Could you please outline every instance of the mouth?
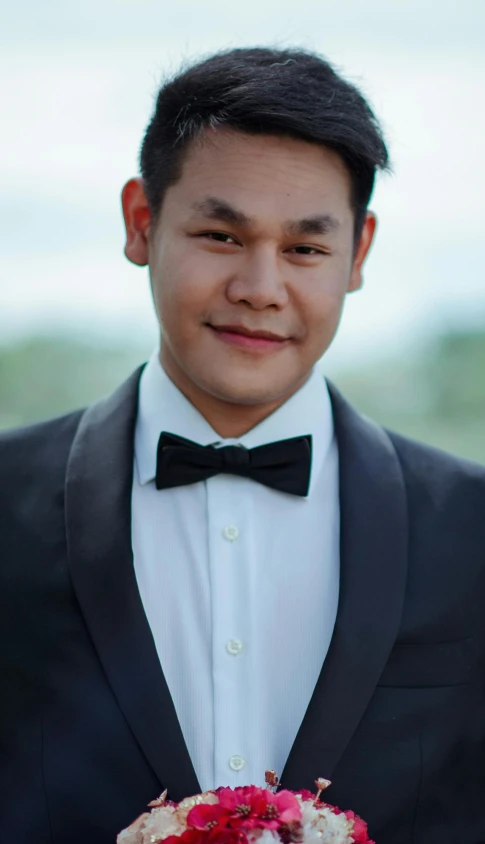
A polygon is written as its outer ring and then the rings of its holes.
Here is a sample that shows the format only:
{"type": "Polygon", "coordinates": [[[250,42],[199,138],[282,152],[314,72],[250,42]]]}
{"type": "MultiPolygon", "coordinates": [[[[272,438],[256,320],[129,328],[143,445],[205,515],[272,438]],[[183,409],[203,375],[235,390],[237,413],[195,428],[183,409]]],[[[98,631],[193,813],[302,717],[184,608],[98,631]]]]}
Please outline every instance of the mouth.
{"type": "Polygon", "coordinates": [[[222,342],[244,349],[258,351],[273,351],[281,348],[287,344],[290,338],[278,335],[271,332],[262,330],[252,331],[242,326],[221,325],[221,326],[208,324],[208,326],[222,342]]]}

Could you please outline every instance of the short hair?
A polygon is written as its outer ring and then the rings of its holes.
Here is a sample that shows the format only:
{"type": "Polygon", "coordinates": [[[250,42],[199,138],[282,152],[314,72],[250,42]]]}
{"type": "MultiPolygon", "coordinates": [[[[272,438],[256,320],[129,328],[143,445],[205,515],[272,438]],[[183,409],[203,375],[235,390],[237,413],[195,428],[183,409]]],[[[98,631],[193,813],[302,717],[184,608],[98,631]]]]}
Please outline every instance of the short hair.
{"type": "Polygon", "coordinates": [[[140,155],[140,166],[150,211],[156,220],[161,209],[166,189],[181,177],[183,161],[188,145],[208,128],[226,127],[243,133],[288,136],[328,148],[339,154],[348,168],[352,189],[351,201],[355,220],[355,238],[360,237],[368,204],[372,194],[377,169],[389,169],[389,157],[378,120],[359,90],[340,76],[328,62],[316,54],[296,49],[241,48],[217,53],[185,69],[163,85],[158,93],[155,110],[143,140],[140,155]]]}

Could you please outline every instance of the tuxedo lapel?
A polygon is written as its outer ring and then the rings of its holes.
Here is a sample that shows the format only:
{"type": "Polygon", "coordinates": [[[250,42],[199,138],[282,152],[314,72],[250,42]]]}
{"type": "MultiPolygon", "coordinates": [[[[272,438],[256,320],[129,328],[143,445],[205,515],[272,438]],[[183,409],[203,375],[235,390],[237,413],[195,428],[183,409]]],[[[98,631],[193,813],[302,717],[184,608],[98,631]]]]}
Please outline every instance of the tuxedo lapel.
{"type": "Polygon", "coordinates": [[[374,691],[394,643],[401,619],[407,568],[407,515],[405,489],[399,462],[390,440],[382,429],[353,410],[334,388],[330,386],[340,464],[341,555],[340,596],[333,638],[313,695],[282,775],[282,784],[287,788],[312,788],[315,777],[330,777],[361,719],[374,691]]]}
{"type": "Polygon", "coordinates": [[[66,523],[69,565],[74,586],[87,626],[116,699],[140,747],[159,779],[162,787],[169,787],[169,796],[176,800],[200,790],[184,740],[169,691],[161,669],[154,642],[142,605],[135,577],[131,541],[131,495],[133,468],[133,440],[137,409],[140,369],[110,397],[94,405],[84,413],[71,450],[66,479],[66,523]]]}
{"type": "MultiPolygon", "coordinates": [[[[141,749],[169,796],[176,800],[200,790],[159,660],[137,587],[131,544],[131,496],[133,465],[133,440],[138,398],[139,370],[110,397],[85,411],[71,449],[66,478],[66,524],[69,564],[73,583],[83,615],[114,695],[141,749]]],[[[313,695],[284,770],[281,783],[288,788],[312,787],[314,777],[331,775],[365,711],[393,645],[400,622],[407,566],[407,521],[405,491],[400,466],[390,440],[382,429],[359,415],[330,387],[340,462],[341,565],[339,606],[332,642],[313,695]]]]}

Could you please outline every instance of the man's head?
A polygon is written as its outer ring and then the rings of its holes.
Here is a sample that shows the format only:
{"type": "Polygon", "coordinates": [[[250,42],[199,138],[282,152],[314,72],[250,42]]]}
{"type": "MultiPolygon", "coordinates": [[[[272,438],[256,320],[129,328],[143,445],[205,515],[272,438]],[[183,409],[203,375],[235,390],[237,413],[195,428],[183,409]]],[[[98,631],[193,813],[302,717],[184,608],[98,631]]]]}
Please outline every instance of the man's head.
{"type": "Polygon", "coordinates": [[[317,56],[293,50],[245,49],[219,54],[185,71],[162,88],[141,149],[142,180],[130,180],[123,190],[123,207],[127,229],[126,257],[139,265],[149,264],[154,299],[162,330],[162,360],[169,375],[205,415],[215,415],[207,409],[221,404],[229,414],[244,406],[247,414],[261,418],[288,398],[305,381],[314,363],[323,355],[335,334],[346,293],[361,286],[361,268],[372,240],[376,220],[367,210],[377,169],[388,167],[387,152],[376,119],[360,93],[317,56]]]}

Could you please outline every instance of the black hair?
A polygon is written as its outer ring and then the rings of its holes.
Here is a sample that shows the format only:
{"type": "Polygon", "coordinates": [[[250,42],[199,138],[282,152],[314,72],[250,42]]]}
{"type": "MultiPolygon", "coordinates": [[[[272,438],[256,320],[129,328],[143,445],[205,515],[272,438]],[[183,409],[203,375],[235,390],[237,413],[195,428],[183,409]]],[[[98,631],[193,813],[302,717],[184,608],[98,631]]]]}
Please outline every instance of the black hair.
{"type": "Polygon", "coordinates": [[[356,87],[340,77],[327,61],[313,53],[295,49],[243,48],[218,53],[187,68],[163,85],[158,94],[155,111],[146,131],[140,154],[140,166],[150,210],[154,218],[158,216],[166,189],[180,178],[187,145],[207,128],[227,127],[249,134],[285,135],[330,148],[340,155],[349,170],[352,186],[352,202],[355,218],[355,237],[359,237],[374,184],[376,169],[389,169],[389,157],[379,124],[369,105],[356,87]]]}

